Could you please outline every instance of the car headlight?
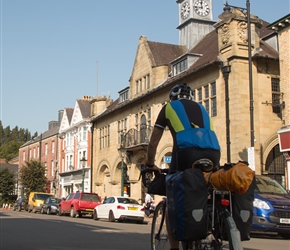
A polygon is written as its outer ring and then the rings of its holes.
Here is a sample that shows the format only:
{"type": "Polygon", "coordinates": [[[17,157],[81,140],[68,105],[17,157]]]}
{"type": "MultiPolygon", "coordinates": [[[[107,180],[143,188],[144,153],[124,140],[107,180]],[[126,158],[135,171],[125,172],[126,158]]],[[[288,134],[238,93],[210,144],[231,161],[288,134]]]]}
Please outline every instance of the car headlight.
{"type": "Polygon", "coordinates": [[[264,201],[259,199],[255,198],[253,202],[253,206],[257,208],[265,209],[266,210],[270,210],[270,207],[267,202],[264,201]]]}
{"type": "Polygon", "coordinates": [[[51,208],[55,210],[57,209],[57,207],[52,205],[51,208]]]}

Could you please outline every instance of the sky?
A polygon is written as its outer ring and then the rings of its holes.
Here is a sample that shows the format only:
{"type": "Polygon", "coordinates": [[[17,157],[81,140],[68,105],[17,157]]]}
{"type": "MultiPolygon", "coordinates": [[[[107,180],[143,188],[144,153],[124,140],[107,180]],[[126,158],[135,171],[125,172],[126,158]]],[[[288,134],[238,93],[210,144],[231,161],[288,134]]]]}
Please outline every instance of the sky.
{"type": "MultiPolygon", "coordinates": [[[[67,108],[74,108],[76,100],[85,95],[90,96],[104,95],[109,96],[115,101],[118,97],[118,92],[128,86],[133,67],[140,36],[146,36],[149,41],[175,44],[179,44],[178,21],[178,5],[175,0],[49,0],[0,0],[0,95],[0,119],[4,128],[8,126],[12,129],[16,126],[29,130],[32,135],[36,132],[41,133],[48,130],[48,122],[58,120],[58,111],[67,108]]],[[[251,13],[268,22],[272,23],[290,13],[290,0],[249,0],[251,13]]],[[[213,0],[213,15],[215,21],[218,17],[223,11],[225,0],[213,0]]],[[[245,8],[247,0],[228,0],[229,5],[245,8]]]]}

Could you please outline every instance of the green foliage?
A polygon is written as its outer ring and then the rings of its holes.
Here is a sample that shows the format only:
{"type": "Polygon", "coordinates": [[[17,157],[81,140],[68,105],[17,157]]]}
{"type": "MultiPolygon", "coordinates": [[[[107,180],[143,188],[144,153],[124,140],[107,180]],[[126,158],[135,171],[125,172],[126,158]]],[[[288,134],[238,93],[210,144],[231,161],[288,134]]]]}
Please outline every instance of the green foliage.
{"type": "Polygon", "coordinates": [[[24,142],[21,142],[11,141],[1,146],[0,147],[0,158],[2,158],[6,159],[6,163],[7,162],[19,155],[19,149],[22,144],[24,144],[24,142]]]}
{"type": "MultiPolygon", "coordinates": [[[[18,126],[17,126],[11,130],[9,125],[5,128],[3,127],[2,122],[0,119],[0,158],[2,158],[6,159],[6,162],[18,156],[19,152],[19,147],[29,140],[31,140],[31,133],[26,129],[20,128],[19,130],[18,126]]],[[[34,136],[38,134],[36,133],[38,132],[34,133],[34,136]]]]}
{"type": "Polygon", "coordinates": [[[25,197],[29,198],[28,197],[29,193],[32,192],[45,192],[45,187],[48,181],[45,175],[46,168],[45,167],[42,162],[41,162],[37,160],[33,160],[29,161],[26,161],[24,166],[21,167],[20,172],[20,182],[24,187],[24,189],[25,197]]]}
{"type": "Polygon", "coordinates": [[[0,170],[0,193],[2,194],[2,198],[1,203],[7,203],[11,202],[9,196],[13,193],[15,186],[16,183],[13,172],[7,168],[4,168],[0,170]]]}

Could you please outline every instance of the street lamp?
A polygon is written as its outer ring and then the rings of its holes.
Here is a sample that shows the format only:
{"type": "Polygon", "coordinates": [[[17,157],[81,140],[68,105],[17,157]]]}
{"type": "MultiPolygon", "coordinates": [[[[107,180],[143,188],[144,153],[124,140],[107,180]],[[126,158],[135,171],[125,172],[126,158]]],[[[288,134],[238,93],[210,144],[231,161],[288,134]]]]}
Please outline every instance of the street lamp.
{"type": "Polygon", "coordinates": [[[229,163],[231,162],[231,158],[230,139],[230,128],[229,109],[229,74],[231,71],[231,67],[227,61],[226,63],[222,63],[221,67],[223,76],[225,81],[225,97],[226,115],[226,134],[227,152],[227,162],[229,163]]]}
{"type": "Polygon", "coordinates": [[[124,196],[124,160],[126,153],[126,148],[125,148],[121,146],[118,150],[120,156],[122,160],[121,171],[121,196],[124,196]]]}
{"type": "Polygon", "coordinates": [[[82,192],[84,192],[84,183],[85,169],[85,165],[87,160],[84,155],[80,161],[82,164],[82,192]]]}
{"type": "Polygon", "coordinates": [[[57,165],[58,161],[56,160],[54,161],[56,165],[55,166],[53,169],[54,173],[53,186],[55,194],[56,197],[58,183],[57,172],[58,174],[58,169],[57,165]]]}
{"type": "Polygon", "coordinates": [[[250,166],[254,168],[255,164],[254,144],[255,140],[254,127],[254,107],[253,102],[254,104],[253,90],[252,61],[252,56],[251,39],[252,41],[251,32],[251,25],[250,0],[246,0],[246,8],[239,7],[226,4],[226,6],[231,7],[233,7],[241,9],[242,11],[246,11],[247,19],[247,26],[248,46],[248,59],[249,65],[248,63],[249,69],[249,97],[250,103],[249,107],[250,111],[250,140],[251,146],[248,150],[248,160],[250,164],[250,166]]]}

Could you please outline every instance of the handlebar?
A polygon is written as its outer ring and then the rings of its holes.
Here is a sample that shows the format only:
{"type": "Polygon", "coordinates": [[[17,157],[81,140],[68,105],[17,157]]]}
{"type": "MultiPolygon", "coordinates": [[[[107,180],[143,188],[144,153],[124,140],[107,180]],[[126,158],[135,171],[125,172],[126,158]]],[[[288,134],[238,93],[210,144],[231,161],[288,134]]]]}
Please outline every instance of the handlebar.
{"type": "Polygon", "coordinates": [[[141,164],[141,170],[139,178],[139,181],[142,176],[142,182],[145,187],[148,188],[149,184],[153,181],[154,177],[154,176],[162,174],[165,175],[169,173],[169,169],[166,168],[166,169],[153,170],[152,168],[148,167],[147,168],[145,164],[141,164]]]}
{"type": "MultiPolygon", "coordinates": [[[[159,171],[157,170],[153,170],[152,168],[148,167],[144,164],[142,162],[141,167],[141,173],[144,172],[153,172],[155,173],[159,171]]],[[[163,169],[160,169],[161,173],[167,174],[169,173],[169,169],[167,168],[163,169]]]]}

